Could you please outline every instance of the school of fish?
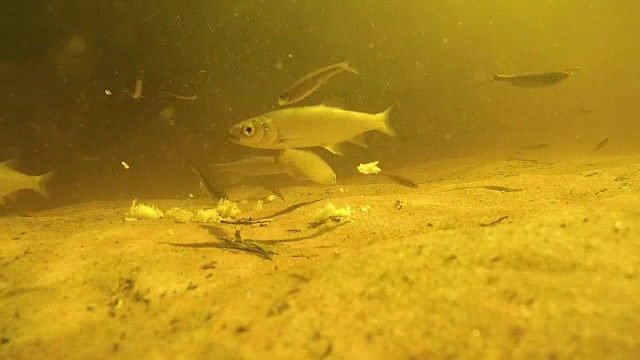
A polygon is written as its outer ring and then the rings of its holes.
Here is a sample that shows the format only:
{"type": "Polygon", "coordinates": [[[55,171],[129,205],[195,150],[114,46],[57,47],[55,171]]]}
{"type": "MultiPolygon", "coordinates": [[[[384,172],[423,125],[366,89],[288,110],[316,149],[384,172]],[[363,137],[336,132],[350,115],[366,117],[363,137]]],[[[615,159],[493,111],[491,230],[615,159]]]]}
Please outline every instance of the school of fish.
{"type": "MultiPolygon", "coordinates": [[[[366,148],[365,133],[372,131],[378,131],[393,137],[397,136],[389,121],[392,106],[379,113],[369,113],[352,111],[324,104],[307,106],[289,107],[268,112],[239,122],[231,127],[228,132],[228,138],[233,143],[252,148],[282,151],[278,157],[255,157],[234,163],[213,165],[214,171],[258,176],[279,173],[296,174],[314,182],[322,184],[332,184],[336,182],[335,174],[324,160],[309,150],[296,150],[318,147],[322,147],[337,155],[344,155],[341,144],[352,143],[366,148]]],[[[359,72],[347,62],[340,62],[308,73],[295,82],[278,97],[278,105],[285,106],[300,102],[315,92],[333,77],[344,72],[359,74],[359,72]]],[[[539,88],[553,86],[570,78],[579,68],[575,67],[562,71],[506,75],[494,74],[492,81],[497,82],[505,82],[519,88],[539,88]]],[[[401,185],[414,188],[418,186],[412,181],[399,176],[383,174],[389,179],[401,185]]]]}
{"type": "MultiPolygon", "coordinates": [[[[351,143],[366,148],[365,134],[372,131],[380,132],[392,137],[397,136],[390,121],[391,106],[378,113],[359,112],[325,104],[278,108],[277,109],[239,122],[228,130],[228,139],[233,143],[252,148],[278,151],[277,156],[257,156],[229,163],[211,165],[210,171],[216,175],[217,181],[211,181],[200,169],[188,164],[200,179],[201,186],[214,198],[226,198],[226,187],[242,182],[250,177],[286,174],[296,179],[306,179],[317,184],[330,185],[336,183],[336,174],[328,163],[309,148],[321,147],[337,155],[344,155],[343,143],[351,143]]],[[[311,71],[296,81],[278,96],[277,103],[281,106],[289,106],[305,99],[317,91],[331,79],[341,73],[360,74],[349,62],[341,62],[311,71]]],[[[2,205],[19,190],[26,189],[35,190],[48,199],[47,184],[53,173],[36,176],[26,175],[14,169],[14,161],[0,162],[0,205],[2,205]]],[[[521,88],[541,88],[556,85],[572,77],[581,68],[576,67],[560,71],[503,75],[496,73],[490,81],[506,83],[521,88]]],[[[402,177],[384,173],[387,178],[401,185],[413,188],[417,187],[416,183],[402,177]]],[[[138,78],[130,96],[137,100],[142,99],[142,79],[138,78]]],[[[195,100],[196,96],[183,96],[169,93],[173,98],[195,100]]],[[[606,146],[605,142],[596,149],[606,146]]]]}

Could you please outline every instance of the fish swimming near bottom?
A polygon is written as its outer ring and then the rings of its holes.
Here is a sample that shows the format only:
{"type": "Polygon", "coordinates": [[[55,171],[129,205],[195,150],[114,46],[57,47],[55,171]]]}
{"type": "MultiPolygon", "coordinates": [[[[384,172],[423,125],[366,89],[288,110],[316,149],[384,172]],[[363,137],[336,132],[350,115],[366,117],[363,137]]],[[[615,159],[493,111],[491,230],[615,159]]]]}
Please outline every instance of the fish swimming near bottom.
{"type": "Polygon", "coordinates": [[[379,131],[395,137],[395,133],[389,123],[389,114],[392,108],[376,114],[353,111],[322,105],[287,108],[270,112],[238,123],[229,130],[228,135],[230,141],[248,147],[266,149],[282,149],[316,147],[323,147],[336,154],[341,153],[338,147],[339,143],[350,142],[362,146],[366,146],[363,137],[365,132],[372,131],[379,131]]]}
{"type": "Polygon", "coordinates": [[[297,149],[284,149],[281,153],[277,160],[277,162],[287,167],[290,171],[290,175],[294,177],[303,177],[315,183],[326,185],[332,185],[336,183],[336,175],[332,168],[319,156],[313,152],[297,149]]]}
{"type": "Polygon", "coordinates": [[[6,198],[11,196],[19,190],[26,189],[34,190],[41,194],[45,199],[49,199],[49,195],[47,189],[47,184],[54,172],[50,172],[39,176],[33,176],[24,174],[14,169],[15,160],[9,160],[0,163],[0,205],[6,204],[6,198]]]}
{"type": "Polygon", "coordinates": [[[228,197],[224,189],[222,186],[212,181],[202,173],[202,171],[194,165],[190,163],[185,164],[197,175],[200,181],[200,186],[213,200],[218,201],[221,199],[227,199],[228,197]]]}
{"type": "Polygon", "coordinates": [[[210,169],[215,173],[232,173],[249,177],[271,175],[275,175],[283,173],[286,173],[290,170],[285,166],[277,162],[277,158],[272,156],[255,156],[248,158],[228,163],[219,163],[210,165],[210,169]]]}
{"type": "Polygon", "coordinates": [[[283,149],[277,157],[261,156],[256,156],[233,162],[214,164],[210,166],[211,170],[219,177],[225,180],[224,183],[229,186],[247,183],[247,178],[284,174],[296,179],[303,178],[316,183],[328,185],[336,183],[336,175],[328,164],[318,155],[310,151],[306,151],[298,149],[283,149]]]}
{"type": "Polygon", "coordinates": [[[547,87],[555,85],[566,80],[574,74],[580,68],[574,68],[563,71],[559,71],[536,73],[531,73],[515,75],[503,75],[495,74],[493,80],[501,82],[507,82],[514,86],[524,88],[534,88],[547,87]]]}
{"type": "Polygon", "coordinates": [[[592,150],[592,152],[598,151],[599,150],[603,148],[608,145],[609,141],[609,139],[607,138],[605,138],[595,146],[592,150]]]}

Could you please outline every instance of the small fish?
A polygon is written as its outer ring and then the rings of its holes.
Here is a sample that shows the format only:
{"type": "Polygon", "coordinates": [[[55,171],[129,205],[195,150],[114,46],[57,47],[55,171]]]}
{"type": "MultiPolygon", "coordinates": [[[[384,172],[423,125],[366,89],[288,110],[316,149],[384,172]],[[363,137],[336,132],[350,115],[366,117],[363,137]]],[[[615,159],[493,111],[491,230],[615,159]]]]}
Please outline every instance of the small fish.
{"type": "Polygon", "coordinates": [[[278,163],[276,157],[260,156],[256,156],[249,158],[229,163],[211,164],[211,170],[215,173],[233,173],[246,176],[255,176],[274,175],[288,172],[289,168],[282,164],[278,163]]]}
{"type": "Polygon", "coordinates": [[[11,197],[17,191],[23,189],[29,189],[34,190],[41,194],[45,199],[49,200],[49,195],[47,189],[47,185],[54,172],[50,172],[39,176],[32,176],[24,174],[12,168],[15,163],[15,160],[9,160],[0,163],[0,205],[4,205],[6,202],[6,197],[11,197]]]}
{"type": "Polygon", "coordinates": [[[138,100],[143,98],[142,94],[143,86],[143,81],[141,78],[137,78],[139,79],[136,79],[135,86],[133,93],[131,95],[132,98],[138,100]]]}
{"type": "Polygon", "coordinates": [[[296,82],[279,97],[278,101],[279,105],[288,105],[299,101],[305,98],[312,93],[329,80],[333,76],[342,72],[347,71],[355,74],[359,74],[359,72],[348,64],[348,62],[342,62],[337,64],[331,65],[314,71],[306,75],[296,82]]]}
{"type": "Polygon", "coordinates": [[[515,188],[511,188],[500,186],[496,186],[491,185],[487,186],[471,186],[459,187],[447,190],[445,191],[451,191],[465,189],[484,189],[503,192],[518,192],[523,191],[523,189],[515,188]]]}
{"type": "Polygon", "coordinates": [[[534,144],[526,146],[521,149],[525,150],[539,150],[546,149],[551,147],[551,144],[547,143],[542,143],[538,144],[534,144]]]}
{"type": "Polygon", "coordinates": [[[593,152],[597,151],[603,148],[608,145],[609,141],[608,138],[605,138],[594,147],[592,151],[593,152]]]}
{"type": "Polygon", "coordinates": [[[208,178],[197,168],[193,165],[187,162],[187,166],[199,177],[200,181],[200,187],[207,192],[207,193],[213,200],[217,201],[221,199],[227,199],[228,197],[223,188],[217,184],[213,182],[208,178]]]}
{"type": "Polygon", "coordinates": [[[331,185],[336,183],[336,175],[332,168],[318,155],[310,151],[295,149],[284,149],[278,158],[278,163],[282,164],[289,168],[293,176],[301,176],[310,180],[316,183],[327,185],[331,185]]]}
{"type": "Polygon", "coordinates": [[[580,68],[573,68],[564,71],[560,71],[539,73],[535,73],[516,75],[503,75],[495,74],[493,80],[496,81],[507,82],[514,86],[524,88],[536,88],[552,86],[566,80],[576,72],[580,68]]]}
{"type": "Polygon", "coordinates": [[[196,98],[198,98],[196,94],[188,95],[180,95],[173,92],[167,91],[161,91],[168,96],[172,97],[179,100],[188,100],[193,101],[198,99],[196,98]]]}
{"type": "Polygon", "coordinates": [[[379,174],[388,178],[394,182],[400,185],[411,188],[418,188],[418,185],[413,181],[407,178],[396,175],[389,174],[385,172],[382,172],[379,174]]]}
{"type": "Polygon", "coordinates": [[[288,108],[274,111],[243,121],[233,126],[228,133],[230,141],[248,147],[266,149],[283,149],[294,148],[323,147],[335,154],[341,154],[339,144],[345,142],[351,142],[360,146],[364,145],[363,136],[364,132],[376,130],[395,137],[395,133],[389,124],[389,115],[391,107],[380,113],[374,114],[351,111],[324,105],[288,108]]]}

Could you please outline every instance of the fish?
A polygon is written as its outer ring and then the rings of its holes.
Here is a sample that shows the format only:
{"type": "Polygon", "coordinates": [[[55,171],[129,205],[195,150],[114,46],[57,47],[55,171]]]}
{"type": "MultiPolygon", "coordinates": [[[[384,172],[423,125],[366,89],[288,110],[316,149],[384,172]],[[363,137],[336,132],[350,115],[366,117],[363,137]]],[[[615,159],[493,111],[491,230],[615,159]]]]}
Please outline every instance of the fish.
{"type": "Polygon", "coordinates": [[[574,68],[563,71],[559,71],[538,73],[532,73],[516,75],[503,75],[495,74],[493,80],[501,82],[507,82],[514,86],[524,88],[536,88],[552,86],[566,80],[574,74],[580,68],[574,68]]]}
{"type": "Polygon", "coordinates": [[[523,150],[541,150],[546,149],[551,147],[551,144],[547,143],[540,143],[538,144],[534,144],[522,147],[523,150]]]}
{"type": "Polygon", "coordinates": [[[319,156],[313,152],[297,149],[283,149],[277,160],[277,162],[289,168],[291,176],[298,176],[303,177],[315,183],[326,185],[332,185],[336,183],[336,175],[332,168],[319,156]]]}
{"type": "Polygon", "coordinates": [[[50,200],[47,185],[53,175],[53,171],[37,176],[26,175],[18,171],[13,168],[17,160],[8,160],[0,163],[0,205],[6,204],[6,198],[15,194],[18,190],[27,189],[34,190],[41,194],[45,199],[50,200]]]}
{"type": "Polygon", "coordinates": [[[130,96],[134,99],[138,100],[143,98],[142,94],[143,86],[143,81],[141,78],[137,78],[135,84],[134,90],[131,94],[130,96]]]}
{"type": "Polygon", "coordinates": [[[465,189],[484,189],[502,192],[518,192],[523,191],[523,189],[517,188],[511,188],[500,186],[496,186],[490,185],[488,186],[469,186],[457,187],[452,189],[446,190],[444,191],[451,191],[465,189]]]}
{"type": "Polygon", "coordinates": [[[607,138],[605,138],[594,147],[592,151],[593,152],[597,151],[603,148],[608,145],[609,141],[609,139],[607,138]]]}
{"type": "Polygon", "coordinates": [[[412,180],[405,177],[400,176],[386,173],[387,172],[381,172],[380,175],[384,176],[396,183],[403,186],[411,188],[418,188],[418,185],[412,180]]]}
{"type": "Polygon", "coordinates": [[[294,107],[277,110],[240,122],[231,127],[228,133],[228,137],[231,142],[248,147],[264,149],[277,149],[323,147],[335,154],[341,155],[340,143],[348,142],[367,147],[364,138],[364,133],[370,131],[379,131],[391,136],[396,136],[395,132],[390,125],[389,116],[393,106],[380,113],[375,114],[352,111],[325,105],[315,105],[317,106],[294,107]]]}
{"type": "Polygon", "coordinates": [[[179,100],[188,100],[193,101],[198,99],[197,95],[195,94],[187,95],[183,95],[177,94],[173,92],[169,91],[161,91],[168,96],[172,97],[179,100]]]}
{"type": "Polygon", "coordinates": [[[255,177],[253,176],[274,175],[289,172],[289,168],[286,165],[278,163],[277,158],[272,156],[256,156],[234,162],[226,163],[212,164],[210,167],[213,173],[232,173],[241,175],[255,177]]]}
{"type": "Polygon", "coordinates": [[[209,195],[212,200],[218,201],[221,199],[229,199],[223,188],[218,184],[213,182],[201,172],[199,168],[194,165],[190,163],[185,164],[197,175],[200,181],[200,187],[209,195]]]}
{"type": "Polygon", "coordinates": [[[357,70],[350,66],[348,62],[343,62],[324,67],[314,71],[306,75],[297,81],[278,97],[278,104],[282,106],[292,104],[302,100],[308,96],[329,80],[333,76],[346,71],[356,74],[360,74],[357,70]]]}

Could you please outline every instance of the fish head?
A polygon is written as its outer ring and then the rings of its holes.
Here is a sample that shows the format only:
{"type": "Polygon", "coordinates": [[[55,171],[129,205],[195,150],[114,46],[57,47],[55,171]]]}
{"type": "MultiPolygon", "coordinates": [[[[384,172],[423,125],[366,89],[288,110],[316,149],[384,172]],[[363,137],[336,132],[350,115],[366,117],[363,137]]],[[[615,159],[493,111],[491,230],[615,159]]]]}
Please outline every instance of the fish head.
{"type": "Polygon", "coordinates": [[[277,132],[272,129],[270,120],[264,116],[260,116],[243,121],[235,125],[229,130],[228,137],[234,143],[250,147],[259,148],[263,148],[268,147],[269,144],[274,143],[277,138],[277,132]]]}
{"type": "Polygon", "coordinates": [[[282,106],[285,105],[289,104],[291,101],[291,96],[289,93],[285,93],[281,95],[280,95],[278,99],[278,104],[282,106]]]}

